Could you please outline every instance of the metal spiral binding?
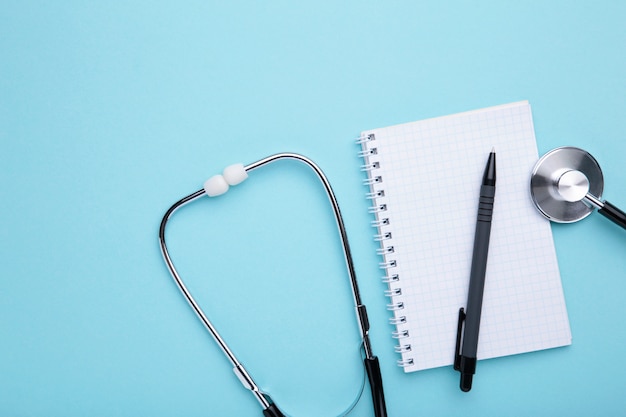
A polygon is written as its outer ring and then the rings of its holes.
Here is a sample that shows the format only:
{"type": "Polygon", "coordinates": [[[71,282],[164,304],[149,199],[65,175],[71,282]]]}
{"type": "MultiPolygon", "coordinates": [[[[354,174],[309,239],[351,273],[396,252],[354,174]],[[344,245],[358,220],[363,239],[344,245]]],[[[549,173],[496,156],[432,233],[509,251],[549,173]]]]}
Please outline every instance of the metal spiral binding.
{"type": "Polygon", "coordinates": [[[400,331],[396,331],[392,332],[392,337],[395,339],[400,339],[409,337],[409,331],[407,330],[402,330],[400,331]]]}
{"type": "Polygon", "coordinates": [[[371,185],[369,186],[382,182],[382,177],[378,176],[374,177],[372,177],[364,180],[363,183],[365,185],[371,185]]]}
{"type": "MultiPolygon", "coordinates": [[[[378,266],[387,272],[382,278],[382,282],[387,284],[388,289],[384,291],[384,295],[390,298],[390,303],[386,306],[388,310],[393,312],[393,316],[389,320],[390,325],[395,326],[396,330],[392,332],[392,338],[397,339],[403,339],[409,337],[409,331],[401,328],[408,322],[406,316],[397,313],[405,308],[402,299],[402,290],[400,286],[400,277],[398,273],[393,273],[392,269],[397,267],[397,262],[392,257],[395,252],[392,233],[385,229],[391,224],[389,216],[384,216],[389,210],[384,189],[383,176],[375,172],[380,169],[381,165],[378,159],[378,149],[376,145],[376,137],[373,133],[360,136],[355,142],[361,146],[358,156],[364,160],[364,164],[360,167],[362,172],[367,172],[367,179],[363,180],[363,184],[369,188],[369,192],[364,196],[373,203],[368,207],[368,212],[375,215],[376,219],[371,222],[371,226],[379,230],[374,236],[374,240],[380,243],[380,247],[375,252],[383,258],[378,266]]],[[[401,343],[394,347],[397,353],[404,354],[411,351],[411,345],[407,343],[401,343]]],[[[398,361],[398,365],[403,367],[413,365],[413,359],[403,355],[403,359],[398,361]]]]}
{"type": "Polygon", "coordinates": [[[382,226],[385,226],[390,224],[390,222],[388,218],[384,218],[380,220],[375,220],[370,223],[372,227],[374,227],[378,228],[382,226]]]}
{"type": "Polygon", "coordinates": [[[373,155],[377,155],[378,151],[377,152],[377,148],[371,148],[363,150],[359,152],[358,151],[358,156],[362,158],[368,157],[373,155]]]}
{"type": "Polygon", "coordinates": [[[385,204],[380,204],[380,205],[369,207],[368,210],[369,213],[376,213],[387,210],[387,205],[385,204]]]}
{"type": "Polygon", "coordinates": [[[392,311],[396,311],[404,309],[404,303],[402,302],[394,302],[396,303],[391,303],[386,305],[387,310],[392,311]]]}
{"type": "Polygon", "coordinates": [[[406,344],[402,345],[396,345],[394,348],[394,349],[396,353],[403,353],[410,352],[411,350],[411,345],[409,344],[406,344]]]}
{"type": "Polygon", "coordinates": [[[379,267],[382,269],[387,269],[398,266],[395,260],[391,260],[386,262],[381,262],[379,263],[379,267]]]}
{"type": "Polygon", "coordinates": [[[395,325],[402,324],[406,323],[406,316],[400,316],[398,317],[393,317],[389,318],[389,322],[391,325],[395,325]]]}
{"type": "Polygon", "coordinates": [[[388,284],[394,282],[398,282],[399,280],[399,275],[397,274],[390,274],[392,275],[387,275],[382,277],[381,279],[383,283],[387,283],[388,284]]]}
{"type": "Polygon", "coordinates": [[[380,168],[380,166],[379,162],[372,162],[374,163],[362,165],[361,167],[361,171],[365,172],[372,171],[372,170],[380,168]]]}
{"type": "Polygon", "coordinates": [[[378,242],[385,240],[391,239],[392,237],[392,236],[391,232],[387,232],[383,234],[378,234],[374,235],[374,240],[378,242]]]}
{"type": "Polygon", "coordinates": [[[413,358],[410,358],[402,360],[397,360],[397,362],[396,362],[399,367],[405,367],[412,366],[414,363],[413,358]]]}
{"type": "Polygon", "coordinates": [[[385,296],[390,297],[398,296],[402,294],[402,292],[401,288],[396,288],[394,289],[385,290],[384,292],[385,296]]]}
{"type": "Polygon", "coordinates": [[[373,199],[385,197],[384,190],[379,190],[375,192],[368,193],[365,195],[366,199],[373,199]]]}
{"type": "Polygon", "coordinates": [[[362,145],[362,144],[372,140],[374,139],[374,135],[372,134],[368,134],[370,135],[363,135],[360,137],[356,139],[356,143],[360,145],[362,145]]]}
{"type": "Polygon", "coordinates": [[[376,250],[377,254],[382,256],[383,255],[390,254],[395,252],[395,250],[393,246],[387,246],[389,247],[381,248],[380,248],[376,250]]]}

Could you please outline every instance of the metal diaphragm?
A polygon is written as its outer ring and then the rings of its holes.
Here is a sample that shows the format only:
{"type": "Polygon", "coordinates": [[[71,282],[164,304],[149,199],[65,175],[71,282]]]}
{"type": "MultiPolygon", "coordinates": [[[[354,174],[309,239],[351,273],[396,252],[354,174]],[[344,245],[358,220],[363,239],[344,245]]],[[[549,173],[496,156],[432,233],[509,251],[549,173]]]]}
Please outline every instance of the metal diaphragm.
{"type": "Polygon", "coordinates": [[[603,191],[603,174],[597,161],[587,151],[574,147],[560,147],[550,151],[540,158],[533,169],[530,184],[531,197],[538,210],[549,220],[562,223],[570,223],[583,219],[594,210],[582,201],[568,201],[568,196],[563,194],[563,186],[559,192],[559,182],[574,177],[586,177],[588,184],[588,193],[600,199],[603,191]]]}

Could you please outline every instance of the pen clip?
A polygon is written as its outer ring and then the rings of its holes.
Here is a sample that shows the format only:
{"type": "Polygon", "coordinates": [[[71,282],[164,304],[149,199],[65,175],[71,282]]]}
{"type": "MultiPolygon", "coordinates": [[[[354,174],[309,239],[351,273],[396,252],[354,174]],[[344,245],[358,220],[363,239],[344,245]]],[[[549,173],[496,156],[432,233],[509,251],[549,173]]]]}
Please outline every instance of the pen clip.
{"type": "Polygon", "coordinates": [[[455,353],[454,364],[453,366],[454,370],[460,371],[461,355],[461,346],[464,323],[466,316],[463,306],[459,310],[457,330],[457,335],[455,353]]]}

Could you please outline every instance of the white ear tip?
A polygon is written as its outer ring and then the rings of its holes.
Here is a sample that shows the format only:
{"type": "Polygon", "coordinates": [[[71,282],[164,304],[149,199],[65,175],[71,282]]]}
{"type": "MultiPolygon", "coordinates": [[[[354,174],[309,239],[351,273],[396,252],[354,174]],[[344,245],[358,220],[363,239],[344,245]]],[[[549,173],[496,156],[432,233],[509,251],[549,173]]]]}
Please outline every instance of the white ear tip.
{"type": "Polygon", "coordinates": [[[206,193],[209,197],[213,197],[218,196],[225,193],[229,189],[229,185],[222,175],[215,175],[207,180],[204,184],[204,189],[206,193]]]}
{"type": "Polygon", "coordinates": [[[248,175],[242,163],[238,164],[234,164],[229,166],[224,169],[223,176],[226,181],[229,185],[236,185],[242,182],[247,179],[248,175]]]}

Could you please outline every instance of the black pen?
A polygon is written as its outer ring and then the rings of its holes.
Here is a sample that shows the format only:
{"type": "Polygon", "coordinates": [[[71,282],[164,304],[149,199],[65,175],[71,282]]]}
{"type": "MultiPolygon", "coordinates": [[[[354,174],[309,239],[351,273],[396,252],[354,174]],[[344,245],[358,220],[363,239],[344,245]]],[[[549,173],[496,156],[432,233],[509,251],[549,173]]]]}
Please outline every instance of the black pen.
{"type": "Polygon", "coordinates": [[[459,312],[454,369],[461,373],[460,382],[461,391],[467,392],[471,390],[473,376],[476,369],[478,340],[486,270],[495,192],[496,178],[496,151],[492,149],[485,169],[481,186],[475,234],[467,304],[466,309],[460,308],[459,312]]]}

